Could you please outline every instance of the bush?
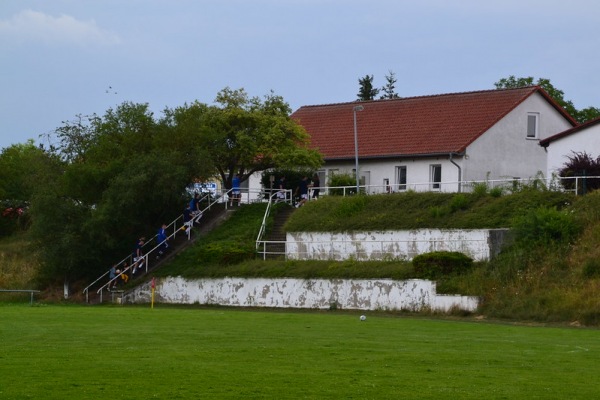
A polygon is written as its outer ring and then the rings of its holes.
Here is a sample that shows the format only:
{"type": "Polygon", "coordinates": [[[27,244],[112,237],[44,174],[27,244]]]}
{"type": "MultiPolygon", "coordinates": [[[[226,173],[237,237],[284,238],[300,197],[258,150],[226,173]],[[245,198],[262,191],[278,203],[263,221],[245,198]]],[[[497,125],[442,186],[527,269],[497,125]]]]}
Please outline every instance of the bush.
{"type": "Polygon", "coordinates": [[[439,251],[441,252],[433,252],[420,255],[413,258],[413,265],[415,273],[418,277],[432,279],[438,278],[445,275],[457,274],[465,272],[471,269],[473,265],[473,260],[465,254],[458,252],[439,251]]]}
{"type": "Polygon", "coordinates": [[[346,195],[352,195],[356,194],[356,179],[354,175],[348,174],[336,174],[330,177],[328,186],[333,187],[338,187],[349,186],[345,189],[340,188],[336,189],[330,189],[329,192],[330,195],[344,195],[344,191],[346,195]]]}
{"type": "Polygon", "coordinates": [[[516,242],[527,247],[535,245],[566,244],[572,243],[580,230],[579,225],[571,213],[560,211],[555,208],[540,207],[526,213],[525,215],[515,218],[512,225],[516,242]]]}
{"type": "Polygon", "coordinates": [[[455,194],[457,195],[453,196],[451,200],[449,205],[451,212],[455,212],[461,210],[465,210],[470,207],[470,202],[469,197],[468,197],[464,194],[455,194]]]}

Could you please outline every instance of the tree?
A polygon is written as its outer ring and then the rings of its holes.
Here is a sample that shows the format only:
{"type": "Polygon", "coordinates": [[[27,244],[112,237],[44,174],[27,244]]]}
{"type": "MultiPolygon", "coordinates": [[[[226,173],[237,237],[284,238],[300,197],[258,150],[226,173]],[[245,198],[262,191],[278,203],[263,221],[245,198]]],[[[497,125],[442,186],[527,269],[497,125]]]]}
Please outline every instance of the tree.
{"type": "Polygon", "coordinates": [[[42,276],[48,279],[63,277],[67,281],[97,275],[130,250],[138,236],[154,232],[157,226],[178,216],[187,202],[184,189],[194,177],[214,170],[209,163],[197,161],[203,156],[198,150],[199,144],[187,131],[165,123],[156,122],[147,104],[124,103],[115,109],[110,109],[102,116],[68,122],[56,129],[57,142],[52,151],[61,161],[60,168],[48,176],[33,196],[31,209],[32,223],[31,232],[43,260],[42,276]]]}
{"type": "Polygon", "coordinates": [[[365,75],[367,76],[358,79],[360,85],[359,92],[357,95],[359,101],[367,101],[372,100],[376,97],[380,90],[373,87],[373,82],[374,78],[373,75],[365,75]]]}
{"type": "Polygon", "coordinates": [[[381,95],[380,99],[396,99],[400,97],[395,91],[395,85],[397,81],[394,71],[389,71],[389,74],[385,76],[386,80],[386,84],[381,88],[382,95],[381,95]]]}
{"type": "Polygon", "coordinates": [[[571,101],[565,99],[563,91],[556,88],[552,85],[549,79],[543,78],[539,78],[535,83],[533,77],[524,77],[516,78],[513,74],[507,78],[502,78],[494,84],[497,89],[501,89],[516,88],[536,85],[542,88],[568,113],[578,122],[582,123],[600,116],[600,109],[589,107],[580,111],[577,110],[571,101]]]}
{"type": "Polygon", "coordinates": [[[227,87],[217,94],[214,106],[206,106],[198,103],[178,108],[170,113],[179,121],[188,121],[189,128],[198,134],[198,138],[210,164],[227,189],[231,188],[234,175],[239,174],[241,182],[245,181],[254,173],[273,168],[318,168],[322,163],[321,155],[316,151],[309,148],[309,136],[299,124],[290,118],[290,107],[280,96],[270,93],[262,101],[256,97],[249,98],[244,89],[233,90],[227,87]]]}
{"type": "Polygon", "coordinates": [[[271,94],[263,100],[248,97],[243,90],[224,89],[217,96],[217,105],[210,106],[197,102],[174,109],[166,109],[162,119],[156,120],[148,105],[126,102],[100,116],[78,117],[55,130],[56,144],[51,146],[51,153],[58,162],[32,196],[32,236],[43,260],[42,277],[49,279],[63,278],[68,282],[81,278],[95,277],[132,249],[135,240],[141,235],[152,234],[162,223],[171,221],[180,214],[188,200],[184,188],[196,179],[208,179],[220,175],[226,187],[231,189],[231,180],[236,172],[246,178],[254,172],[279,166],[308,166],[315,168],[321,165],[321,155],[308,147],[308,136],[302,127],[289,117],[290,109],[281,97],[271,94]]]}
{"type": "Polygon", "coordinates": [[[0,236],[13,234],[17,229],[25,229],[29,222],[29,216],[28,207],[36,187],[45,184],[46,180],[44,176],[50,169],[49,164],[59,160],[53,159],[47,152],[33,144],[33,139],[24,144],[17,144],[3,149],[0,153],[0,236]]]}

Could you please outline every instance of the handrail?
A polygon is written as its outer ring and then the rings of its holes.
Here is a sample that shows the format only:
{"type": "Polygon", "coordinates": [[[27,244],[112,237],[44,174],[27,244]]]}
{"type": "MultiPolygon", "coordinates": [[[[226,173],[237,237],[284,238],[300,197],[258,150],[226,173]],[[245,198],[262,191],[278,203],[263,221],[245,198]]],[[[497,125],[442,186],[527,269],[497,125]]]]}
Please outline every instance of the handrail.
{"type": "MultiPolygon", "coordinates": [[[[101,302],[103,290],[111,285],[115,280],[119,279],[126,272],[131,270],[134,264],[132,254],[130,254],[114,265],[123,265],[124,261],[129,265],[113,278],[104,284],[97,290],[97,294],[100,294],[101,302]]],[[[174,230],[167,238],[168,240],[175,236],[178,231],[185,225],[183,222],[183,216],[180,215],[167,226],[167,230],[174,230]]],[[[200,202],[208,198],[208,205],[195,217],[192,220],[196,222],[200,219],[205,211],[209,210],[212,206],[220,201],[220,199],[213,198],[208,194],[207,194],[200,199],[200,202]]],[[[151,254],[160,247],[162,243],[157,243],[148,251],[146,251],[140,264],[145,266],[145,273],[148,273],[148,259],[151,254]]],[[[83,292],[86,296],[86,302],[89,302],[89,289],[110,274],[110,268],[84,289],[83,292]]],[[[149,240],[145,242],[142,248],[150,245],[156,239],[158,235],[154,235],[149,240]]],[[[191,237],[191,233],[189,229],[187,235],[189,241],[191,237]]]]}
{"type": "Polygon", "coordinates": [[[272,193],[269,197],[268,202],[259,231],[256,241],[256,250],[258,250],[259,242],[264,234],[266,230],[266,222],[270,212],[273,202],[273,198],[278,194],[276,193],[272,193]]]}
{"type": "MultiPolygon", "coordinates": [[[[255,251],[259,251],[260,244],[263,243],[263,258],[266,253],[266,245],[262,238],[266,231],[266,225],[268,217],[270,213],[273,202],[273,198],[279,194],[280,190],[277,190],[269,196],[268,202],[258,235],[257,236],[255,247],[255,251]]],[[[292,190],[285,190],[285,198],[284,202],[291,202],[291,194],[292,190]],[[290,195],[289,198],[290,200],[288,200],[288,194],[290,195]]]]}

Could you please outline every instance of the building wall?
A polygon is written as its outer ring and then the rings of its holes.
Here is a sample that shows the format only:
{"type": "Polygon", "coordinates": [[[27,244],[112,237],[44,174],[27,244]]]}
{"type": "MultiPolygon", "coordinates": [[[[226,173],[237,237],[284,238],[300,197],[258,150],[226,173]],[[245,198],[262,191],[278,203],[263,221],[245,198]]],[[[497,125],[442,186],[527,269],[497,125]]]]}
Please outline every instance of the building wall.
{"type": "Polygon", "coordinates": [[[573,155],[573,152],[585,152],[594,158],[600,157],[600,124],[596,124],[565,137],[552,141],[547,148],[548,165],[547,172],[548,176],[558,172],[564,165],[567,161],[567,156],[573,155]]]}
{"type": "MultiPolygon", "coordinates": [[[[423,191],[429,191],[433,190],[447,192],[453,192],[457,191],[458,185],[458,168],[450,162],[449,157],[413,158],[395,158],[375,160],[359,160],[359,171],[361,176],[368,176],[366,183],[370,185],[368,192],[372,194],[377,193],[383,193],[387,190],[384,185],[385,180],[389,181],[392,192],[401,192],[406,190],[423,191]],[[441,181],[446,183],[441,185],[440,189],[433,189],[430,183],[430,165],[435,164],[441,165],[442,171],[441,181]],[[402,189],[396,185],[397,181],[397,167],[405,166],[407,171],[407,182],[406,189],[402,189]]],[[[345,173],[353,175],[355,167],[354,161],[336,161],[332,162],[327,162],[323,168],[328,178],[331,174],[338,173],[345,173]]],[[[460,165],[461,159],[456,157],[452,159],[460,165]]],[[[329,187],[329,181],[327,178],[327,184],[329,187]]]]}
{"type": "MultiPolygon", "coordinates": [[[[424,310],[447,311],[455,308],[474,312],[478,305],[478,298],[458,295],[436,295],[436,283],[425,280],[416,280],[396,281],[383,279],[371,280],[280,279],[262,279],[232,278],[187,280],[180,277],[156,278],[155,301],[159,303],[180,304],[200,304],[245,307],[328,309],[332,308],[358,310],[402,310],[419,311],[424,310]]],[[[149,303],[151,299],[150,283],[146,283],[128,294],[123,299],[123,303],[149,303]]]]}
{"type": "Polygon", "coordinates": [[[528,178],[535,177],[538,172],[546,173],[547,160],[545,151],[539,144],[539,140],[571,128],[572,127],[539,93],[528,98],[494,126],[468,146],[464,163],[463,174],[463,180],[475,180],[515,178],[528,178]],[[527,115],[531,112],[539,113],[538,128],[538,139],[527,139],[527,115]]]}
{"type": "Polygon", "coordinates": [[[499,252],[505,238],[506,229],[451,230],[431,229],[422,229],[407,231],[355,232],[342,232],[338,233],[322,232],[288,232],[286,239],[286,257],[290,259],[311,260],[346,260],[351,258],[362,261],[371,260],[384,260],[397,259],[410,260],[418,255],[435,251],[456,251],[467,255],[477,261],[489,260],[499,252]]]}

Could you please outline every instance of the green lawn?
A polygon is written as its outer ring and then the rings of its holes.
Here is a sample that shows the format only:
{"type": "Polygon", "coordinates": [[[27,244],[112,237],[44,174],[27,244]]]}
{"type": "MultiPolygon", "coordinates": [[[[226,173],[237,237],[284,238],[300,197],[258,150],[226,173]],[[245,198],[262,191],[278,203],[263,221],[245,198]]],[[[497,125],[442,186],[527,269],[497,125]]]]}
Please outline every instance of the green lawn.
{"type": "Polygon", "coordinates": [[[358,313],[238,310],[219,308],[172,307],[60,306],[0,304],[0,399],[217,399],[280,398],[333,399],[588,399],[598,397],[597,377],[600,373],[600,334],[598,330],[518,326],[478,322],[464,322],[383,315],[368,313],[366,321],[360,322],[358,313]]]}

